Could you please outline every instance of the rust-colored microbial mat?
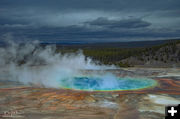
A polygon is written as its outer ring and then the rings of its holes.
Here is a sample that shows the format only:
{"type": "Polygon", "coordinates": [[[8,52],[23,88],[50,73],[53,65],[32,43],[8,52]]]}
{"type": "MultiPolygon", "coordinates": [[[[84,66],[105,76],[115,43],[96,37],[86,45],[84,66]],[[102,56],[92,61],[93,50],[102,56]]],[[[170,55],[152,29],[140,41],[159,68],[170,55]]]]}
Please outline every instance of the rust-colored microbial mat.
{"type": "Polygon", "coordinates": [[[155,78],[154,80],[158,83],[154,86],[146,88],[134,90],[110,91],[86,91],[66,89],[41,88],[25,86],[16,84],[13,87],[13,82],[0,82],[0,117],[5,118],[4,112],[12,113],[12,116],[21,118],[26,119],[28,118],[33,119],[74,119],[84,119],[82,118],[91,119],[112,119],[110,118],[119,119],[133,119],[135,115],[136,119],[147,119],[164,118],[164,111],[162,111],[165,105],[167,105],[163,103],[171,103],[175,104],[180,102],[179,98],[180,92],[180,80],[168,78],[155,78]],[[162,102],[157,100],[163,100],[162,102]]]}

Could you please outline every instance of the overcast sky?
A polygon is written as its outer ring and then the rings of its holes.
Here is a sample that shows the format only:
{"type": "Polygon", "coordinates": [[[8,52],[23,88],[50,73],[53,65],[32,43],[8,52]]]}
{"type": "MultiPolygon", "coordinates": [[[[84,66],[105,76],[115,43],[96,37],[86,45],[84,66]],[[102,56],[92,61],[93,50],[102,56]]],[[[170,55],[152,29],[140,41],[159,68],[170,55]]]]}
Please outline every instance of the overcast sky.
{"type": "Polygon", "coordinates": [[[94,42],[117,41],[123,41],[146,40],[153,40],[175,38],[180,38],[180,0],[0,0],[0,35],[1,37],[7,34],[11,34],[18,39],[25,38],[34,39],[43,41],[78,42],[94,42]]]}

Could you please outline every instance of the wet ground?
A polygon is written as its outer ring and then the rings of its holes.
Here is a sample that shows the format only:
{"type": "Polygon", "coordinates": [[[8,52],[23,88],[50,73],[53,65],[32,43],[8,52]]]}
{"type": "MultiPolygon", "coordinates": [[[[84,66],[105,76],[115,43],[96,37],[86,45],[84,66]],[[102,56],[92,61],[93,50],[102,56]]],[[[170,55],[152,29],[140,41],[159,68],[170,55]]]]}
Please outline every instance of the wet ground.
{"type": "Polygon", "coordinates": [[[153,79],[157,81],[158,85],[150,88],[133,91],[126,91],[104,92],[98,92],[78,91],[59,89],[46,88],[34,86],[28,86],[22,85],[16,82],[8,81],[4,80],[4,79],[0,81],[0,118],[5,118],[38,119],[164,119],[165,113],[165,106],[168,105],[180,104],[180,82],[179,69],[173,69],[133,68],[118,70],[111,70],[106,72],[112,72],[119,76],[145,76],[153,79]]]}

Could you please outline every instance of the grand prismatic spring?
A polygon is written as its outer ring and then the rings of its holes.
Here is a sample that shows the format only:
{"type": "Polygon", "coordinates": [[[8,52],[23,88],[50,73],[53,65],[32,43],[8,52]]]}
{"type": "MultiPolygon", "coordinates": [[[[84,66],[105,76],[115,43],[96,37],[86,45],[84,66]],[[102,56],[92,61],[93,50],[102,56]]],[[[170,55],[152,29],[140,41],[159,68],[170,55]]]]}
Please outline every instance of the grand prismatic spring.
{"type": "Polygon", "coordinates": [[[154,86],[158,84],[157,83],[155,80],[144,78],[132,78],[128,77],[120,78],[106,79],[102,77],[89,77],[86,76],[82,77],[74,77],[69,83],[69,80],[62,80],[60,83],[60,88],[71,89],[75,90],[92,91],[115,91],[132,90],[136,90],[140,89],[149,88],[154,86]]]}

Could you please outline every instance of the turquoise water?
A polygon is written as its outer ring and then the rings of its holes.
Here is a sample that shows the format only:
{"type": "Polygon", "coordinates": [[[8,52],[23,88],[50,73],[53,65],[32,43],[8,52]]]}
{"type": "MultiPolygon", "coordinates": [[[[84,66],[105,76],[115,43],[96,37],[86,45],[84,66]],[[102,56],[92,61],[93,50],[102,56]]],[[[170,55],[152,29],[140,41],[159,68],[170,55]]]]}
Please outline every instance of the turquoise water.
{"type": "Polygon", "coordinates": [[[130,90],[136,90],[140,89],[149,88],[154,86],[158,83],[155,80],[143,78],[128,78],[130,77],[120,78],[107,79],[96,77],[74,77],[73,79],[69,80],[65,80],[61,81],[60,86],[61,88],[70,89],[78,90],[93,91],[113,91],[130,90]]]}

